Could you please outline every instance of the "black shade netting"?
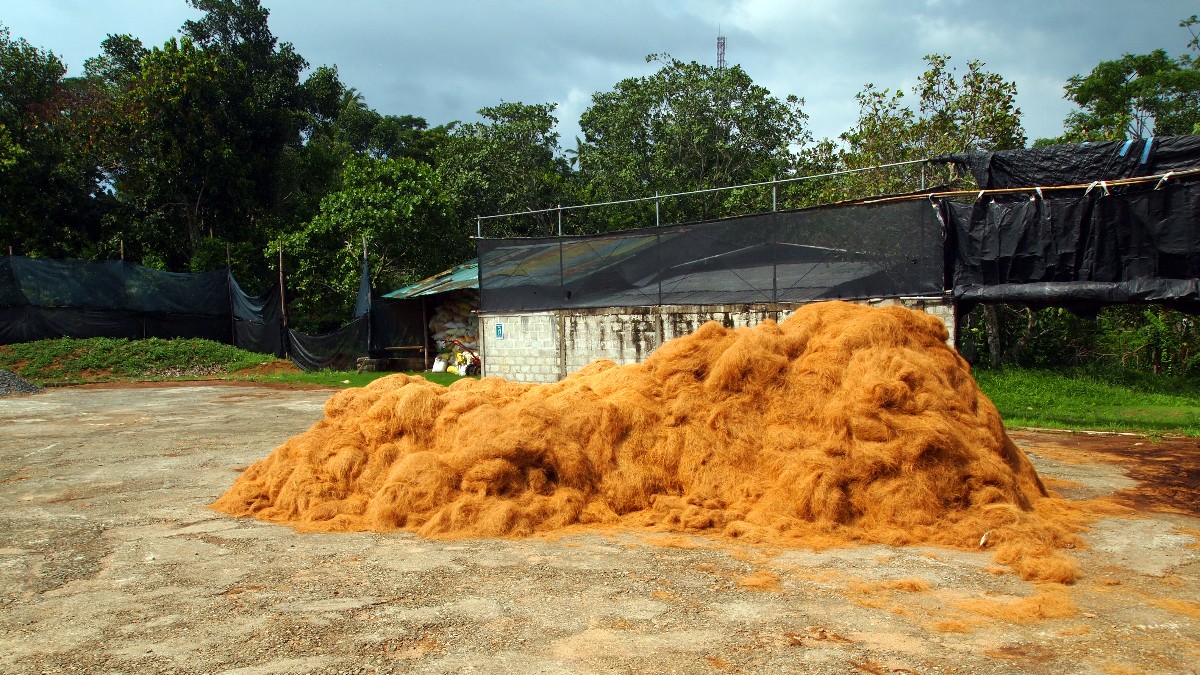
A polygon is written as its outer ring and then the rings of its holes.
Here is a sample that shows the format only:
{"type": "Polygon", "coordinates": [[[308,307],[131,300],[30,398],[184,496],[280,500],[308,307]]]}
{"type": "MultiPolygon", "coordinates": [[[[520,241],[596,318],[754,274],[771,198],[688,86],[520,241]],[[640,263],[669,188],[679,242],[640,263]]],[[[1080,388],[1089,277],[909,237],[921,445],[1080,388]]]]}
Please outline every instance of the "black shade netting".
{"type": "Polygon", "coordinates": [[[940,294],[944,288],[942,230],[934,203],[925,200],[874,205],[859,205],[763,214],[719,221],[627,231],[593,236],[513,240],[478,240],[482,311],[536,310],[562,308],[803,302],[818,299],[940,294]]]}

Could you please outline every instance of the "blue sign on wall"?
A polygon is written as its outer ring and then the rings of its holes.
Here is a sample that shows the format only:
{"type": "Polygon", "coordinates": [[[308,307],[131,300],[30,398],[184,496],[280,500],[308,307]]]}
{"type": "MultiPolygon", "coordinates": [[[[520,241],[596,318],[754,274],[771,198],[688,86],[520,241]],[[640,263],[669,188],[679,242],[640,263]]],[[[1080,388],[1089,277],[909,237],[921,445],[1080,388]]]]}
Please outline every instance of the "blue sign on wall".
{"type": "Polygon", "coordinates": [[[504,340],[504,331],[502,322],[495,324],[495,335],[496,339],[500,340],[504,340]]]}

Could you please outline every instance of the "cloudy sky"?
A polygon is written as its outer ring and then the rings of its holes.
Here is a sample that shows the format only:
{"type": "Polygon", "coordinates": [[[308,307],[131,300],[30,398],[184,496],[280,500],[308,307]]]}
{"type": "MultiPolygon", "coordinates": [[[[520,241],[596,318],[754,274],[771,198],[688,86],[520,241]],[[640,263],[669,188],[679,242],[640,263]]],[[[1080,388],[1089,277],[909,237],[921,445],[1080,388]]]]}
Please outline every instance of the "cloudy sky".
{"type": "MultiPolygon", "coordinates": [[[[495,2],[478,0],[262,0],[271,12],[271,30],[314,65],[336,64],[345,83],[362,91],[368,104],[385,114],[416,114],[433,124],[476,119],[475,110],[503,101],[557,102],[563,146],[572,146],[578,120],[593,92],[610,90],[618,80],[654,71],[644,56],[664,51],[682,60],[715,63],[717,34],[727,37],[727,62],[740,64],[756,82],[778,96],[802,96],[815,137],[834,137],[852,125],[857,113],[853,97],[868,81],[880,87],[909,89],[923,70],[923,54],[946,53],[962,68],[972,58],[1017,84],[1026,131],[1030,139],[1057,135],[1071,106],[1062,97],[1062,87],[1070,75],[1088,72],[1098,61],[1164,47],[1173,56],[1183,52],[1190,36],[1177,22],[1200,11],[1197,0],[1008,0],[1003,2],[976,0],[542,0],[495,2]]],[[[197,16],[184,0],[0,0],[0,20],[13,34],[62,56],[72,75],[81,72],[84,59],[96,54],[106,33],[130,33],[155,46],[176,35],[184,20],[197,16]]]]}

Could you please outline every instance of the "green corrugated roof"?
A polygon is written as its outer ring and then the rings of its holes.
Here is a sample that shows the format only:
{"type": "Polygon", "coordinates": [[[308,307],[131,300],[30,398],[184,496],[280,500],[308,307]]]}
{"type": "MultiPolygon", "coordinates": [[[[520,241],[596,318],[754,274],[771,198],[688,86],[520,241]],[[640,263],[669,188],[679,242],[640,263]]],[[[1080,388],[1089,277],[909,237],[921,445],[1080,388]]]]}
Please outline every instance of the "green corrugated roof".
{"type": "Polygon", "coordinates": [[[473,259],[462,264],[418,282],[409,285],[383,295],[384,298],[395,299],[401,299],[412,298],[456,290],[478,288],[478,259],[473,259]]]}

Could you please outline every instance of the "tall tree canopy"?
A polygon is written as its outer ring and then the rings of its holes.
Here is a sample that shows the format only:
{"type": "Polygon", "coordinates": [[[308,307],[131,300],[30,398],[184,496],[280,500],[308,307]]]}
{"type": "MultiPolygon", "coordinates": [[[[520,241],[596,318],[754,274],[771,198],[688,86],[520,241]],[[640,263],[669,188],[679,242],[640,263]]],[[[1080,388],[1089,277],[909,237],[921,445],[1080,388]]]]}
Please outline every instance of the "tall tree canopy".
{"type": "MultiPolygon", "coordinates": [[[[611,200],[690,191],[771,179],[789,169],[793,152],[810,139],[800,98],[790,95],[781,100],[759,85],[739,66],[719,68],[692,62],[686,63],[665,55],[650,55],[647,62],[659,61],[661,68],[651,75],[622,80],[610,91],[596,93],[580,120],[585,142],[575,150],[575,159],[592,197],[611,200]]],[[[672,220],[691,220],[719,215],[721,203],[728,195],[688,200],[671,200],[672,220]]]]}
{"type": "Polygon", "coordinates": [[[213,236],[229,242],[254,242],[261,248],[280,225],[277,206],[284,174],[283,152],[299,142],[303,105],[299,76],[307,64],[289,44],[276,41],[267,24],[269,12],[256,0],[188,0],[204,16],[184,24],[181,37],[147,51],[131,36],[110,36],[103,44],[103,55],[87,62],[87,73],[111,94],[113,117],[107,127],[109,153],[104,163],[120,205],[109,217],[111,231],[141,248],[141,261],[174,269],[188,268],[203,238],[213,236]]]}
{"type": "Polygon", "coordinates": [[[22,38],[13,39],[8,29],[0,24],[0,246],[14,246],[16,252],[33,256],[71,256],[90,249],[99,235],[100,201],[99,174],[95,169],[86,114],[92,104],[91,93],[85,83],[65,78],[66,68],[55,54],[35,47],[22,38]]]}
{"type": "MultiPolygon", "coordinates": [[[[456,126],[435,151],[435,159],[446,188],[457,200],[460,226],[473,228],[475,216],[515,212],[558,204],[563,200],[567,163],[560,155],[554,104],[526,104],[518,102],[506,102],[477,111],[484,121],[456,126]]],[[[511,222],[490,223],[488,235],[515,235],[522,236],[552,233],[551,219],[544,217],[515,219],[511,222]]]]}
{"type": "Polygon", "coordinates": [[[1072,76],[1065,87],[1065,97],[1080,107],[1065,120],[1066,131],[1062,137],[1046,142],[1077,142],[1087,140],[1119,140],[1125,138],[1143,138],[1155,135],[1174,135],[1200,133],[1200,57],[1200,44],[1196,29],[1200,22],[1194,14],[1179,24],[1192,35],[1187,47],[1190,52],[1173,58],[1162,48],[1145,54],[1125,54],[1119,59],[1102,61],[1087,74],[1072,76]]]}
{"type": "Polygon", "coordinates": [[[422,279],[457,263],[470,255],[470,242],[463,229],[453,227],[454,207],[431,166],[410,158],[386,159],[359,156],[349,159],[342,173],[342,187],[321,199],[320,213],[302,228],[283,238],[290,269],[291,285],[298,293],[295,310],[305,328],[332,328],[347,317],[354,304],[358,285],[363,237],[367,240],[373,287],[390,289],[422,279]]]}
{"type": "MultiPolygon", "coordinates": [[[[802,172],[813,174],[920,160],[949,153],[1023,148],[1026,141],[1019,108],[1015,104],[1017,84],[985,69],[982,61],[969,61],[965,72],[959,77],[948,56],[935,54],[924,57],[927,68],[911,91],[916,100],[916,109],[910,106],[902,90],[880,89],[869,83],[856,97],[861,111],[854,126],[840,136],[841,144],[826,140],[808,149],[803,155],[802,172]]],[[[925,175],[919,165],[874,170],[811,183],[801,183],[789,189],[790,195],[804,204],[918,190],[923,176],[927,185],[954,179],[945,171],[927,167],[925,175]]]]}

